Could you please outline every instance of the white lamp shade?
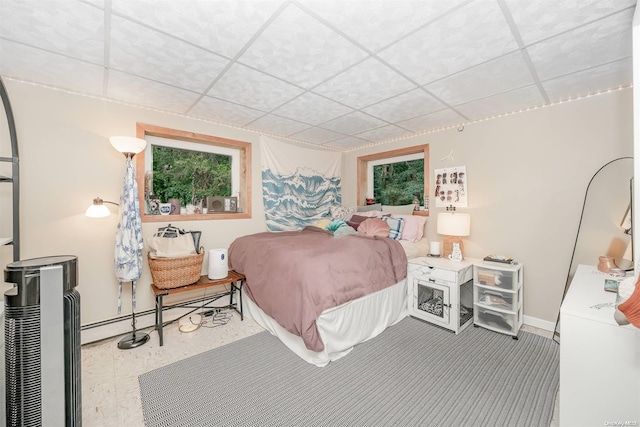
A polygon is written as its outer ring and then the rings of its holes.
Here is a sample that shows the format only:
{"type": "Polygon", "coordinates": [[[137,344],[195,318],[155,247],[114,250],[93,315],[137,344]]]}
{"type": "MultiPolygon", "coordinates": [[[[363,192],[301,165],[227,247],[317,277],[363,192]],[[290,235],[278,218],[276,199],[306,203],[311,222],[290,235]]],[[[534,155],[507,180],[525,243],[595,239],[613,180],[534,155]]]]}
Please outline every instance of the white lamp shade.
{"type": "Polygon", "coordinates": [[[121,153],[128,153],[137,154],[144,150],[146,146],[146,140],[138,138],[125,136],[114,136],[109,138],[111,144],[115,149],[121,153]]]}
{"type": "Polygon", "coordinates": [[[106,217],[110,215],[110,212],[107,206],[103,204],[91,204],[87,209],[85,213],[86,216],[92,218],[101,218],[106,217]]]}
{"type": "Polygon", "coordinates": [[[437,233],[439,234],[453,236],[470,236],[470,215],[461,213],[438,213],[437,222],[437,233]]]}

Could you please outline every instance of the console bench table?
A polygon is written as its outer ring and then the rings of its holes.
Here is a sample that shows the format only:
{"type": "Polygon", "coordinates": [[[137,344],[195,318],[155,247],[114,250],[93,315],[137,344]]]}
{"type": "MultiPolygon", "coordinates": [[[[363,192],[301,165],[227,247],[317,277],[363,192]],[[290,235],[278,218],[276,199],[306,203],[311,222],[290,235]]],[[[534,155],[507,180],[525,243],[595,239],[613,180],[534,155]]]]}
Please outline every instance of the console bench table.
{"type": "Polygon", "coordinates": [[[211,280],[205,275],[201,276],[199,280],[193,284],[177,288],[163,289],[157,288],[153,283],[151,286],[155,296],[155,328],[158,332],[160,346],[163,346],[163,327],[174,322],[215,301],[222,297],[229,295],[229,305],[215,308],[227,308],[235,310],[243,321],[242,298],[242,285],[245,280],[245,276],[230,269],[226,278],[215,280],[211,280]],[[168,306],[163,306],[163,300],[164,296],[201,289],[212,287],[212,294],[203,298],[172,304],[168,306]],[[178,307],[182,307],[193,308],[190,312],[170,321],[164,322],[162,317],[163,311],[178,307]],[[239,303],[234,303],[233,296],[236,290],[238,291],[238,297],[239,303]],[[204,304],[194,308],[191,304],[197,302],[205,302],[204,304]]]}

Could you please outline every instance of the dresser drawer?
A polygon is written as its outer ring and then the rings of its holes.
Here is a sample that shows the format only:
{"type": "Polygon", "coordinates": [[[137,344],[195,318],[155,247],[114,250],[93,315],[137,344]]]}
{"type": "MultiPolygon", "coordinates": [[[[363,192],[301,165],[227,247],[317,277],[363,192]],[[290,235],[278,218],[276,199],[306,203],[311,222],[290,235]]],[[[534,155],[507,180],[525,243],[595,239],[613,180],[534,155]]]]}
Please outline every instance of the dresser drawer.
{"type": "Polygon", "coordinates": [[[488,308],[514,312],[518,310],[520,302],[519,299],[520,292],[511,292],[500,289],[496,287],[491,288],[485,287],[480,287],[476,286],[474,289],[474,302],[477,304],[488,308]]]}
{"type": "Polygon", "coordinates": [[[474,283],[484,286],[494,287],[499,289],[514,290],[518,289],[519,283],[519,271],[502,270],[485,268],[478,266],[474,271],[474,283]]]}
{"type": "Polygon", "coordinates": [[[518,331],[520,322],[519,321],[520,312],[514,313],[505,313],[489,309],[474,303],[474,324],[499,332],[515,335],[518,331]]]}

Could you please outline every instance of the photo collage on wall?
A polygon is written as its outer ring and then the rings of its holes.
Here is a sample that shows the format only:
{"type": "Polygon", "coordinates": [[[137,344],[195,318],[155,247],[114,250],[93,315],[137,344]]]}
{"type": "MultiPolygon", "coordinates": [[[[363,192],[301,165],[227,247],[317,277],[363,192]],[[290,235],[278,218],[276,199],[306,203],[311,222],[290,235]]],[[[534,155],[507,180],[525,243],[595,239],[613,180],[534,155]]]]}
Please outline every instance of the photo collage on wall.
{"type": "Polygon", "coordinates": [[[435,201],[436,207],[468,207],[467,196],[467,181],[466,166],[457,166],[455,167],[449,167],[435,170],[435,190],[433,194],[435,201]]]}

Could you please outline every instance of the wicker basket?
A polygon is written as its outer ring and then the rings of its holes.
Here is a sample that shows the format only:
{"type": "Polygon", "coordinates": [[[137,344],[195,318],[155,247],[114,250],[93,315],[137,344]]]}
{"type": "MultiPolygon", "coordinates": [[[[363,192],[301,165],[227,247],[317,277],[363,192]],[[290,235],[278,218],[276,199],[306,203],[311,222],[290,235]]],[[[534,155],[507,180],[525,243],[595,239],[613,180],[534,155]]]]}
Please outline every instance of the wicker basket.
{"type": "Polygon", "coordinates": [[[164,289],[176,288],[193,284],[197,282],[201,276],[202,267],[204,255],[204,250],[200,253],[183,257],[169,258],[155,258],[148,254],[148,261],[152,277],[153,283],[157,288],[164,289]]]}

